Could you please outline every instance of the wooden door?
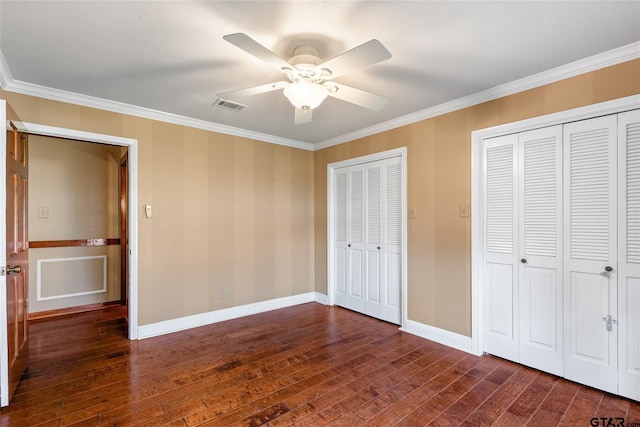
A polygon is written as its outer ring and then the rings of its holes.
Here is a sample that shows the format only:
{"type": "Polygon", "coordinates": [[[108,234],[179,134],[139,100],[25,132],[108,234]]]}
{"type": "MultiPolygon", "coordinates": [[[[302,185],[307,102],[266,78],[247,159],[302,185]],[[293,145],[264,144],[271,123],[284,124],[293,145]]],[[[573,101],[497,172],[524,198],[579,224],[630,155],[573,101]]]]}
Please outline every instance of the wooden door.
{"type": "Polygon", "coordinates": [[[120,246],[120,300],[122,305],[128,305],[128,277],[129,273],[128,258],[128,175],[128,152],[121,158],[120,171],[120,246]]]}
{"type": "Polygon", "coordinates": [[[519,184],[518,269],[519,303],[517,313],[519,326],[518,341],[520,363],[561,376],[563,371],[562,245],[562,125],[519,133],[519,184]]]}
{"type": "Polygon", "coordinates": [[[6,271],[6,303],[7,325],[8,366],[8,400],[13,395],[26,365],[28,357],[28,269],[27,192],[28,167],[27,136],[13,128],[7,131],[6,156],[7,160],[6,171],[6,271]]]}
{"type": "Polygon", "coordinates": [[[617,294],[617,232],[616,137],[617,119],[614,115],[566,124],[564,128],[564,245],[564,288],[565,343],[564,360],[565,378],[617,394],[618,299],[617,294]]]}
{"type": "Polygon", "coordinates": [[[618,281],[619,291],[618,295],[619,335],[619,394],[640,402],[640,109],[618,115],[618,182],[620,187],[618,201],[618,223],[620,255],[618,261],[618,281]]]}

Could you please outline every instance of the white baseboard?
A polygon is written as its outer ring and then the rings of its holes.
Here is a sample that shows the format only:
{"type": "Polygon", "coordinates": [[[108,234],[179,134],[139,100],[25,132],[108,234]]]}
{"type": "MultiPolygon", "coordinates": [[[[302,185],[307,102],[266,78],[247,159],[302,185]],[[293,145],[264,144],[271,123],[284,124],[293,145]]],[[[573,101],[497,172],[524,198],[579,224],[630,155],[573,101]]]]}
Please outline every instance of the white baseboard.
{"type": "Polygon", "coordinates": [[[143,339],[175,332],[237,318],[306,303],[311,302],[318,302],[326,305],[327,296],[316,292],[310,292],[308,293],[274,299],[260,302],[203,313],[141,326],[138,329],[138,339],[143,339]]]}
{"type": "Polygon", "coordinates": [[[406,328],[400,328],[402,331],[413,334],[437,343],[476,355],[482,355],[473,351],[472,344],[472,338],[432,326],[410,320],[406,320],[406,328]]]}

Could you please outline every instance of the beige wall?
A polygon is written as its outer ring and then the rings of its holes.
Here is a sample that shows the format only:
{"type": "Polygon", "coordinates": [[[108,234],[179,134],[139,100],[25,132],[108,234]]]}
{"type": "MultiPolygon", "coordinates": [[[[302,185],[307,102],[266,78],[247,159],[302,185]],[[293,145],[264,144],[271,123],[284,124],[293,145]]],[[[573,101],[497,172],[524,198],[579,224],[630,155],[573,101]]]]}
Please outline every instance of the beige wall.
{"type": "Polygon", "coordinates": [[[326,163],[402,146],[408,146],[408,204],[416,208],[416,219],[409,220],[409,319],[469,336],[471,331],[470,238],[469,219],[458,217],[459,203],[470,203],[470,131],[625,96],[640,93],[640,61],[636,60],[573,78],[320,151],[310,152],[118,114],[5,92],[0,93],[24,121],[139,139],[139,204],[153,204],[154,219],[139,218],[139,313],[141,325],[241,304],[312,291],[326,293],[326,163]],[[220,287],[229,287],[229,299],[219,299],[220,287]]]}
{"type": "Polygon", "coordinates": [[[138,268],[139,324],[143,325],[224,308],[313,291],[313,156],[312,152],[110,112],[0,91],[0,97],[7,100],[22,121],[137,139],[139,143],[138,187],[139,263],[138,268]],[[153,219],[142,218],[143,204],[153,205],[153,219]],[[224,287],[228,290],[228,298],[221,299],[219,290],[224,287]]]}
{"type": "MultiPolygon", "coordinates": [[[[29,138],[29,237],[30,241],[99,238],[119,238],[119,181],[120,147],[32,135],[29,138]],[[47,211],[46,218],[38,212],[41,208],[47,211]]],[[[112,301],[120,299],[119,276],[119,247],[113,246],[89,248],[39,248],[29,250],[29,309],[31,313],[80,305],[112,301]],[[106,255],[107,292],[87,295],[41,300],[37,298],[37,260],[65,259],[106,255]]],[[[102,289],[103,283],[103,264],[95,260],[75,261],[43,262],[40,285],[42,297],[49,297],[80,293],[102,289]]]]}
{"type": "Polygon", "coordinates": [[[344,144],[317,151],[315,155],[315,288],[317,292],[326,293],[326,165],[332,162],[403,146],[408,148],[408,207],[415,207],[416,219],[408,219],[408,319],[471,336],[471,241],[470,218],[459,217],[459,204],[470,204],[471,182],[470,168],[471,160],[470,136],[472,131],[605,101],[640,93],[640,60],[635,60],[506,97],[344,144]]]}

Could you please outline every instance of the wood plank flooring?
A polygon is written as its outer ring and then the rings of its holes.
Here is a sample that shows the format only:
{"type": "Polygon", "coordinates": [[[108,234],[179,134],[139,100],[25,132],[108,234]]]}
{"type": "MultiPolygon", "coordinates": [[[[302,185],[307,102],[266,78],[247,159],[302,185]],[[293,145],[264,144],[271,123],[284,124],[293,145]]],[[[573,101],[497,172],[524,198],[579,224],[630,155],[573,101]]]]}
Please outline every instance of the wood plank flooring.
{"type": "Polygon", "coordinates": [[[617,397],[491,356],[476,357],[399,331],[397,327],[344,309],[311,303],[139,341],[127,341],[123,312],[118,307],[31,323],[30,363],[10,406],[0,411],[0,426],[340,426],[453,426],[551,426],[555,425],[588,426],[618,424],[623,417],[625,425],[640,426],[640,403],[617,397]]]}

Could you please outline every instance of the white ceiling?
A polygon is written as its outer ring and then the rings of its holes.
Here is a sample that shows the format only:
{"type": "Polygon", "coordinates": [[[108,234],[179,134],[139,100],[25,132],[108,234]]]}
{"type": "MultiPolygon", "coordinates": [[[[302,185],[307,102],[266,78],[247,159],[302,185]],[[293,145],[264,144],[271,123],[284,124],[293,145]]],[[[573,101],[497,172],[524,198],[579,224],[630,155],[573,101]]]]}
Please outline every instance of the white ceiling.
{"type": "Polygon", "coordinates": [[[418,118],[430,111],[451,107],[474,99],[480,101],[517,81],[535,84],[534,76],[595,55],[601,58],[640,57],[640,1],[525,2],[485,1],[457,2],[412,1],[124,1],[0,1],[0,51],[3,57],[0,80],[5,89],[184,123],[273,142],[309,148],[328,145],[418,118]],[[311,42],[318,48],[320,57],[328,59],[376,37],[393,54],[390,60],[338,77],[336,81],[389,97],[391,102],[378,113],[330,97],[314,112],[312,124],[294,125],[294,110],[280,90],[237,100],[250,107],[238,113],[211,106],[218,93],[281,80],[284,75],[222,39],[223,35],[242,31],[287,60],[300,42],[311,42]]]}

